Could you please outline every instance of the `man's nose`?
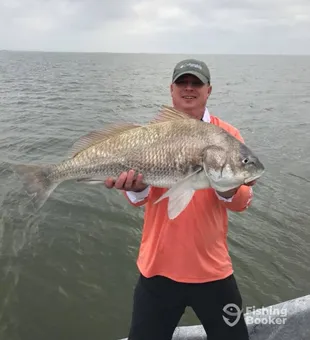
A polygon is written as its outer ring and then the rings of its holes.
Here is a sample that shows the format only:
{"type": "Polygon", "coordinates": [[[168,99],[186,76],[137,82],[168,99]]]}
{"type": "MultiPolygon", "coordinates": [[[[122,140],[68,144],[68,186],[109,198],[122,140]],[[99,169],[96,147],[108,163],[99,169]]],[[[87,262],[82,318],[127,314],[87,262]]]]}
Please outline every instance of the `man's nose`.
{"type": "Polygon", "coordinates": [[[189,81],[185,83],[185,89],[188,90],[193,90],[194,87],[193,82],[192,82],[189,81]]]}

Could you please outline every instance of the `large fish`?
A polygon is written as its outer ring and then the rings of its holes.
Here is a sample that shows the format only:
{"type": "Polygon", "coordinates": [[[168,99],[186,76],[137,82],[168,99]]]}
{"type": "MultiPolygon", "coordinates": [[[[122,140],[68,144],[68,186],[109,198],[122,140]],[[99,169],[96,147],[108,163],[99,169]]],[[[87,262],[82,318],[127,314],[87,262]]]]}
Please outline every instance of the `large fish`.
{"type": "Polygon", "coordinates": [[[187,206],[196,190],[212,187],[221,192],[229,190],[259,178],[264,173],[264,166],[248,147],[223,129],[213,124],[203,122],[168,106],[164,106],[158,115],[149,123],[145,125],[139,125],[128,123],[111,125],[101,130],[91,132],[81,138],[73,145],[70,157],[57,164],[37,165],[15,165],[18,174],[22,176],[27,192],[31,195],[37,208],[41,208],[55,188],[64,181],[74,179],[80,182],[101,182],[110,177],[116,179],[123,171],[135,170],[136,174],[141,173],[146,184],[170,189],[155,202],[156,204],[165,198],[169,198],[168,209],[168,215],[170,219],[176,218],[187,206]]]}

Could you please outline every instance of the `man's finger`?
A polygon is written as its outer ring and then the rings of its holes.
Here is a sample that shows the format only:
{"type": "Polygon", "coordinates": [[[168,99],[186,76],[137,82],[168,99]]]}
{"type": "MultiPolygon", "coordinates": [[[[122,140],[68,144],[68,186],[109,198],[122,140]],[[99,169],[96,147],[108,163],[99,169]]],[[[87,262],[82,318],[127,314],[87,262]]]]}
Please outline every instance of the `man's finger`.
{"type": "Polygon", "coordinates": [[[141,185],[143,182],[143,175],[142,174],[138,174],[136,181],[137,186],[138,185],[141,185]]]}
{"type": "Polygon", "coordinates": [[[134,176],[135,172],[132,170],[131,169],[128,173],[127,178],[124,185],[124,189],[127,190],[131,190],[134,182],[134,176]]]}
{"type": "Polygon", "coordinates": [[[114,180],[111,178],[109,178],[105,180],[104,183],[105,186],[110,189],[113,188],[114,184],[114,180]]]}
{"type": "Polygon", "coordinates": [[[143,186],[144,186],[143,180],[143,176],[142,174],[138,174],[135,182],[135,186],[137,189],[143,186]]]}
{"type": "Polygon", "coordinates": [[[123,189],[125,181],[126,181],[127,176],[127,172],[123,172],[118,178],[115,183],[115,188],[118,189],[123,189]]]}

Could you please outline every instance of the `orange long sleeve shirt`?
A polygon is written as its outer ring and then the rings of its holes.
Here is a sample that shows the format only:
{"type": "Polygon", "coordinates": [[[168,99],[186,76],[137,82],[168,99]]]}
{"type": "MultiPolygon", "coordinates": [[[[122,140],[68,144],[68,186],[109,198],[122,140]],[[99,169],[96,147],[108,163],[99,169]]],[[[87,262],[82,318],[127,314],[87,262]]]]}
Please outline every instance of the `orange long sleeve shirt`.
{"type": "MultiPolygon", "coordinates": [[[[149,187],[147,196],[134,203],[124,191],[125,196],[132,205],[137,207],[144,206],[145,212],[141,243],[137,261],[138,268],[144,276],[149,277],[156,275],[161,275],[180,282],[196,283],[212,281],[225,278],[234,272],[227,244],[228,222],[227,210],[238,212],[244,211],[251,203],[253,195],[252,187],[241,186],[231,200],[222,200],[212,188],[196,191],[191,201],[184,211],[175,220],[169,220],[167,214],[167,198],[156,204],[152,204],[168,189],[149,187]]],[[[243,140],[238,130],[229,124],[214,116],[210,116],[210,122],[223,128],[243,142],[243,140]]]]}

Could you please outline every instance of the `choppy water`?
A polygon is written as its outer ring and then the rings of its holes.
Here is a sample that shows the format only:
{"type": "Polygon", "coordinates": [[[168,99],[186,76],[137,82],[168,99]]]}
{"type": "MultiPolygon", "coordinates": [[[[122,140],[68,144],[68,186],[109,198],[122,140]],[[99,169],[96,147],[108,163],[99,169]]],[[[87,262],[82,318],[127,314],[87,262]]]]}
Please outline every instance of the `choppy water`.
{"type": "MultiPolygon", "coordinates": [[[[161,104],[170,104],[169,83],[174,64],[185,56],[89,54],[21,53],[1,52],[0,57],[0,270],[0,339],[10,340],[65,339],[116,339],[127,336],[130,319],[132,295],[137,276],[135,262],[139,244],[143,211],[129,206],[121,194],[104,188],[66,183],[58,187],[40,213],[34,216],[25,208],[26,198],[16,177],[10,172],[9,164],[17,162],[56,162],[62,159],[74,141],[83,133],[101,127],[104,123],[124,119],[141,122],[146,121],[154,115],[161,104]]],[[[260,307],[309,293],[310,283],[309,259],[310,253],[310,183],[290,174],[310,178],[310,57],[258,56],[202,56],[211,68],[213,79],[213,93],[209,102],[209,110],[238,127],[246,141],[261,157],[268,171],[255,188],[255,197],[252,207],[243,214],[230,213],[229,244],[237,278],[246,305],[260,307]]],[[[189,309],[179,324],[184,325],[199,323],[196,317],[189,309]]]]}

